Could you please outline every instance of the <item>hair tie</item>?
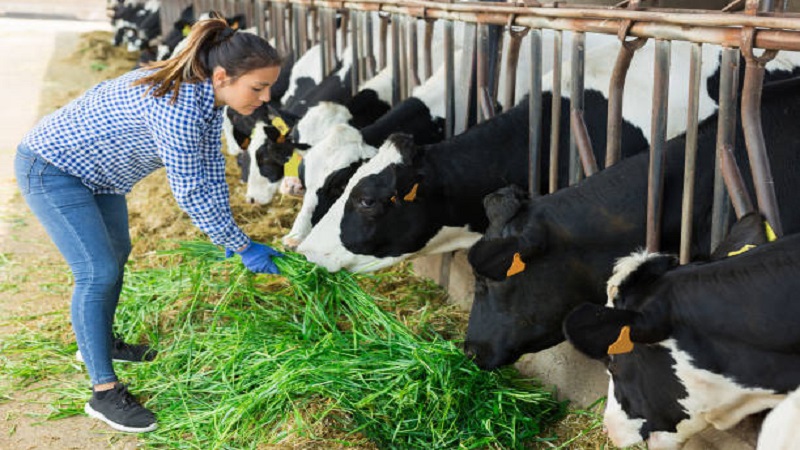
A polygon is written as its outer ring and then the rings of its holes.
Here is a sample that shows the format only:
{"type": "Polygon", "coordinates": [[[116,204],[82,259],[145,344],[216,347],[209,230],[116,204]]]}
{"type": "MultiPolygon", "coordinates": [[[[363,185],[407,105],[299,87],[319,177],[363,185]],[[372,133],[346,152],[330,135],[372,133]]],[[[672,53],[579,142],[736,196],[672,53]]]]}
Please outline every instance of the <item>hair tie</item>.
{"type": "Polygon", "coordinates": [[[236,30],[228,26],[227,26],[219,32],[215,41],[215,45],[218,45],[228,40],[235,34],[236,30]]]}

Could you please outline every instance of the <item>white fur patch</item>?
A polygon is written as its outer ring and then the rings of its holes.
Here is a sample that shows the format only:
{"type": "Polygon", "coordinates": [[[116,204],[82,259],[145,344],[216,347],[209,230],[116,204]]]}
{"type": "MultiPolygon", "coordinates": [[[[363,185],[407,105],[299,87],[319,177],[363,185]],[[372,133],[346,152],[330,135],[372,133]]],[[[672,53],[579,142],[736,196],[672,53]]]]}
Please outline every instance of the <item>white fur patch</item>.
{"type": "Polygon", "coordinates": [[[331,272],[335,272],[345,268],[355,271],[362,268],[369,270],[373,267],[386,267],[394,263],[399,258],[377,258],[373,256],[357,255],[347,250],[341,241],[340,225],[344,214],[344,206],[354,186],[361,180],[370,175],[377,174],[391,164],[402,162],[402,156],[392,143],[385,143],[374,157],[358,169],[347,185],[342,196],[334,204],[325,216],[313,228],[304,241],[298,246],[297,251],[305,255],[308,260],[324,267],[331,272]]]}
{"type": "Polygon", "coordinates": [[[796,449],[800,440],[800,393],[800,389],[797,389],[792,392],[768,414],[762,425],[757,444],[757,450],[791,450],[796,449]]]}
{"type": "Polygon", "coordinates": [[[378,99],[391,105],[392,101],[392,68],[390,63],[382,70],[372,78],[362,83],[358,91],[370,89],[376,92],[378,99]]]}
{"type": "Polygon", "coordinates": [[[250,162],[246,194],[246,199],[248,203],[254,203],[263,205],[270,203],[280,186],[281,182],[272,182],[260,173],[256,158],[256,150],[266,142],[267,138],[263,122],[259,121],[255,123],[254,133],[247,149],[250,158],[250,162]]]}
{"type": "Polygon", "coordinates": [[[223,112],[223,119],[222,128],[226,143],[226,150],[229,155],[235,156],[243,152],[243,150],[238,144],[235,138],[233,125],[230,120],[228,116],[228,106],[225,106],[223,112]]]}
{"type": "Polygon", "coordinates": [[[345,106],[332,102],[320,102],[319,104],[310,108],[300,121],[296,125],[299,135],[299,139],[302,143],[314,146],[321,142],[326,136],[332,127],[339,124],[347,124],[352,119],[352,115],[345,106]]]}
{"type": "Polygon", "coordinates": [[[639,250],[617,260],[614,266],[612,274],[607,283],[607,307],[614,307],[614,301],[618,293],[619,287],[623,282],[643,264],[649,260],[661,256],[659,253],[650,253],[645,250],[639,250]]]}
{"type": "Polygon", "coordinates": [[[318,43],[307,50],[294,64],[290,75],[289,86],[287,90],[281,99],[281,103],[284,104],[295,94],[297,87],[297,80],[300,78],[311,78],[317,85],[322,79],[321,54],[321,48],[318,43]]]}
{"type": "Polygon", "coordinates": [[[323,140],[310,149],[304,158],[306,191],[301,209],[295,219],[291,230],[283,239],[284,245],[297,246],[309,234],[312,228],[311,219],[318,202],[317,192],[323,185],[327,176],[336,171],[342,169],[359,160],[372,158],[377,153],[377,149],[364,143],[362,136],[358,130],[346,124],[340,124],[334,126],[323,140]]]}
{"type": "Polygon", "coordinates": [[[605,412],[604,413],[604,425],[607,431],[609,437],[616,446],[621,447],[625,447],[630,446],[642,441],[640,430],[645,421],[644,419],[633,419],[628,416],[617,400],[614,394],[614,386],[613,377],[609,372],[609,381],[605,412]]]}

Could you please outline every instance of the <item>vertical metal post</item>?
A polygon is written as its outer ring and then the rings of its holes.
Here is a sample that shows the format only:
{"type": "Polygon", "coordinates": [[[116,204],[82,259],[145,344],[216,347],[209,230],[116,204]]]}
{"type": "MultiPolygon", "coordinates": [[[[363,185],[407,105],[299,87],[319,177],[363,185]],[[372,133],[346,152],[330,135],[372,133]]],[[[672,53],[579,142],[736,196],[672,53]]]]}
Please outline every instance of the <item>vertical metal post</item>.
{"type": "Polygon", "coordinates": [[[531,197],[542,192],[541,174],[540,170],[542,155],[541,142],[542,138],[542,32],[538,29],[530,29],[531,49],[530,57],[531,64],[529,106],[529,169],[528,173],[529,183],[528,189],[531,197]]]}
{"type": "Polygon", "coordinates": [[[405,15],[395,14],[393,17],[392,30],[396,29],[398,33],[398,39],[393,41],[393,60],[398,63],[400,70],[400,95],[399,99],[402,100],[407,97],[408,87],[408,71],[407,44],[407,23],[405,15]]]}
{"type": "Polygon", "coordinates": [[[268,38],[267,33],[265,21],[265,7],[264,0],[255,0],[255,13],[254,13],[257,32],[260,37],[268,38]]]}
{"type": "MultiPolygon", "coordinates": [[[[512,26],[509,29],[509,45],[505,61],[505,78],[506,88],[505,97],[501,100],[504,112],[513,107],[515,103],[516,91],[515,91],[519,54],[522,40],[529,30],[519,31],[514,31],[512,26]]],[[[538,66],[533,66],[534,71],[538,70],[538,66]]]]}
{"type": "Polygon", "coordinates": [[[393,50],[392,53],[392,106],[396,105],[400,102],[402,95],[402,76],[400,62],[400,36],[399,15],[393,15],[392,20],[392,25],[391,29],[393,50]]]}
{"type": "Polygon", "coordinates": [[[425,19],[425,30],[423,46],[423,51],[424,73],[425,80],[429,79],[433,74],[432,45],[435,20],[425,19]]]}
{"type": "MultiPolygon", "coordinates": [[[[571,77],[572,83],[570,97],[570,106],[571,110],[583,110],[584,104],[584,76],[585,54],[585,34],[582,32],[574,32],[573,35],[571,59],[571,77]]],[[[582,177],[581,165],[577,147],[577,143],[574,136],[570,133],[570,151],[569,166],[570,186],[580,181],[582,177]]],[[[571,123],[570,129],[573,128],[571,123]]]]}
{"type": "Polygon", "coordinates": [[[646,43],[647,39],[639,38],[631,41],[622,41],[610,82],[607,122],[607,140],[605,162],[605,167],[609,167],[614,164],[620,159],[621,147],[622,117],[622,109],[626,76],[630,66],[634,53],[646,43]]]}
{"type": "Polygon", "coordinates": [[[359,13],[353,9],[350,13],[351,17],[350,24],[350,31],[351,37],[350,42],[352,58],[351,73],[351,91],[354,96],[358,91],[361,80],[360,76],[361,72],[360,69],[361,63],[359,41],[359,13]]]}
{"type": "Polygon", "coordinates": [[[329,68],[330,64],[329,59],[329,55],[327,50],[329,37],[328,30],[329,24],[327,18],[327,9],[317,7],[317,12],[319,31],[320,59],[323,78],[329,74],[329,68]]]}
{"type": "Polygon", "coordinates": [[[685,162],[682,207],[680,253],[680,264],[686,264],[691,260],[692,220],[694,212],[694,196],[695,188],[699,101],[702,67],[702,44],[694,43],[691,49],[689,83],[689,100],[687,114],[687,124],[685,148],[685,162]]]}
{"type": "Polygon", "coordinates": [[[455,86],[454,47],[454,35],[453,22],[448,20],[444,22],[444,37],[443,35],[444,53],[445,81],[445,128],[444,132],[446,140],[450,138],[454,135],[455,116],[455,86]]]}
{"type": "Polygon", "coordinates": [[[464,25],[464,41],[462,45],[462,56],[461,61],[462,65],[460,68],[456,68],[459,78],[455,85],[457,99],[463,99],[463,106],[455,109],[456,119],[453,132],[456,136],[468,128],[470,121],[470,114],[475,111],[476,102],[475,87],[476,38],[477,32],[476,25],[468,23],[464,25]]]}
{"type": "Polygon", "coordinates": [[[406,98],[410,95],[414,87],[420,85],[419,73],[418,42],[418,35],[417,31],[418,23],[416,18],[412,16],[406,16],[408,35],[408,47],[407,49],[408,71],[406,98]]]}
{"type": "MultiPolygon", "coordinates": [[[[378,64],[377,71],[383,70],[387,65],[387,49],[389,20],[389,16],[379,14],[380,21],[379,32],[379,45],[378,64]]],[[[393,30],[396,26],[393,22],[392,26],[393,30]]],[[[397,52],[396,47],[393,52],[397,52]]]]}
{"type": "MultiPolygon", "coordinates": [[[[718,127],[716,145],[716,161],[720,161],[720,152],[727,147],[735,148],[735,132],[737,125],[736,107],[738,94],[739,56],[739,49],[724,48],[722,52],[719,101],[718,127]]],[[[729,222],[731,206],[719,165],[716,165],[715,170],[713,208],[712,206],[711,251],[713,250],[726,235],[729,228],[729,222]]]]}
{"type": "Polygon", "coordinates": [[[655,73],[653,97],[653,112],[651,122],[651,134],[650,157],[648,181],[647,228],[646,247],[648,251],[655,252],[659,249],[663,203],[664,174],[668,103],[670,59],[670,41],[657,39],[655,43],[655,73]]]}
{"type": "Polygon", "coordinates": [[[550,144],[549,155],[550,153],[549,170],[549,193],[555,192],[558,188],[558,165],[560,146],[560,128],[561,106],[561,95],[563,48],[563,32],[559,30],[554,32],[553,53],[552,90],[550,144]]]}
{"type": "Polygon", "coordinates": [[[478,102],[477,119],[479,123],[489,118],[483,111],[490,106],[482,104],[488,100],[484,94],[489,90],[488,81],[489,77],[488,73],[489,69],[488,52],[489,54],[489,25],[485,24],[477,24],[477,31],[476,62],[476,80],[478,96],[477,98],[478,102]]]}
{"type": "Polygon", "coordinates": [[[365,44],[365,53],[366,57],[365,68],[365,75],[364,79],[371,79],[377,72],[377,67],[374,49],[374,38],[373,13],[368,11],[364,13],[365,44]]]}

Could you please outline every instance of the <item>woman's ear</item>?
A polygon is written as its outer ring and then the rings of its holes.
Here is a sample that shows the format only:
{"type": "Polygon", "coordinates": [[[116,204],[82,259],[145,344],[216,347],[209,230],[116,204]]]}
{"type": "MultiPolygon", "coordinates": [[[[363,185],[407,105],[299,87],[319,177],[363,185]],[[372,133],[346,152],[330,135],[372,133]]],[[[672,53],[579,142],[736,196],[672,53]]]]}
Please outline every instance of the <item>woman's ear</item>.
{"type": "Polygon", "coordinates": [[[226,85],[228,78],[226,70],[222,66],[218,66],[213,69],[212,74],[212,83],[215,89],[216,88],[222,87],[226,85]]]}

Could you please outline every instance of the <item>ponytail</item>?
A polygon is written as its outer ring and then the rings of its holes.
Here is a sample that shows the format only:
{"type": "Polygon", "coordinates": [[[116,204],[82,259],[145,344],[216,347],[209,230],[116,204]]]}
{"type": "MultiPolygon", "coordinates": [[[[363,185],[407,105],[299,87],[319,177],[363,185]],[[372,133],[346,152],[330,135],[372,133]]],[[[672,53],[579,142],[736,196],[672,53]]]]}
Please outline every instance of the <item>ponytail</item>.
{"type": "Polygon", "coordinates": [[[134,81],[133,85],[149,85],[146,93],[151,93],[155,97],[162,97],[172,92],[170,103],[176,103],[181,84],[202,82],[210,77],[215,67],[222,67],[228,76],[234,80],[245,73],[259,68],[281,66],[282,59],[277,50],[261,37],[247,32],[236,32],[218,13],[212,12],[210,19],[199,21],[192,27],[183,50],[167,60],[153,63],[148,67],[157,69],[152,73],[134,81]]]}

